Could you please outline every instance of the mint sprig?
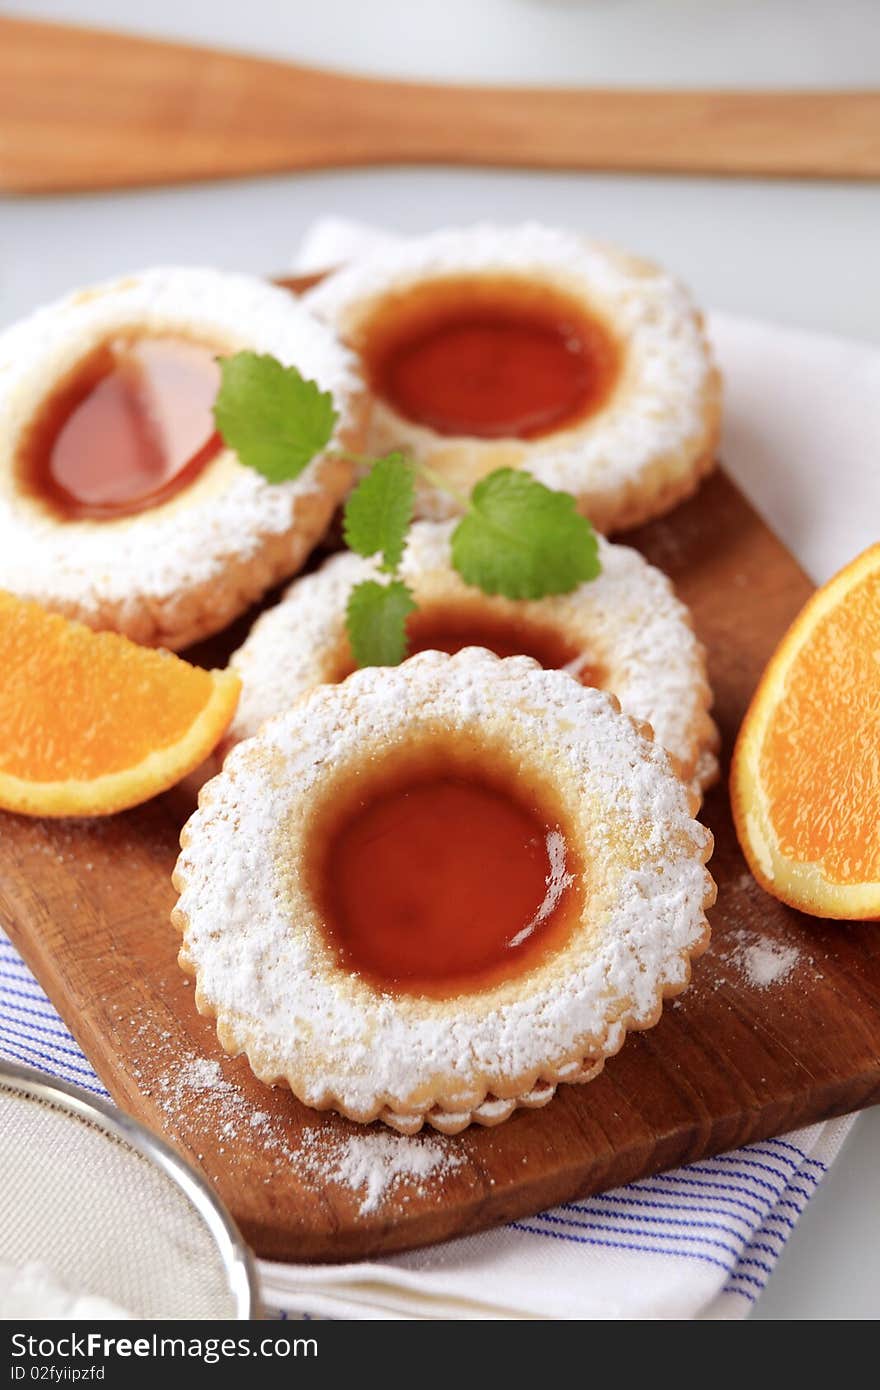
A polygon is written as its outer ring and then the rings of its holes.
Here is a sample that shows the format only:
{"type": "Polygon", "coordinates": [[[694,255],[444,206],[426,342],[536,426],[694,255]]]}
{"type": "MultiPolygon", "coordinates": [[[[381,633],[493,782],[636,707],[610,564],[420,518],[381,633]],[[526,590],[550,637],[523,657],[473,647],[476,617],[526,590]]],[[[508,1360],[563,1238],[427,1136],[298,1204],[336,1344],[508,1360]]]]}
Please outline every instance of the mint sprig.
{"type": "Polygon", "coordinates": [[[413,465],[397,452],[376,461],[349,497],[344,510],[343,535],[350,548],[365,557],[381,554],[381,570],[395,574],[402,560],[407,534],[412,520],[415,498],[415,477],[413,465]]]}
{"type": "Polygon", "coordinates": [[[362,581],[354,587],[349,597],[346,612],[346,628],[353,655],[358,666],[393,666],[399,664],[407,654],[406,622],[409,616],[416,608],[414,597],[405,583],[398,578],[386,583],[370,580],[362,581]]]}
{"type": "Polygon", "coordinates": [[[304,378],[295,367],[284,367],[275,357],[245,351],[220,359],[221,385],[213,407],[215,424],[227,445],[235,451],[240,462],[260,473],[272,484],[295,479],[330,442],[338,418],[331,393],[322,391],[316,382],[304,378]]]}
{"type": "Polygon", "coordinates": [[[579,584],[596,578],[600,569],[597,538],[588,520],[577,512],[575,500],[569,493],[551,490],[523,471],[502,467],[480,481],[471,494],[469,509],[452,534],[452,563],[464,581],[490,594],[499,594],[514,599],[532,599],[571,592],[579,584]]]}
{"type": "MultiPolygon", "coordinates": [[[[503,467],[479,481],[467,501],[467,510],[451,535],[451,562],[464,581],[490,594],[525,600],[566,593],[600,574],[598,541],[590,522],[578,513],[573,496],[547,487],[523,471],[503,467]]],[[[397,665],[407,654],[406,622],[417,603],[399,572],[414,511],[416,478],[421,471],[433,486],[444,486],[435,473],[397,452],[375,461],[348,498],[344,515],[344,536],[349,548],[366,557],[379,556],[378,567],[385,580],[364,580],[353,588],[346,610],[346,629],[357,665],[397,665]]],[[[222,380],[214,411],[217,428],[241,461],[274,483],[296,478],[316,455],[327,450],[338,418],[330,394],[273,358],[245,352],[221,360],[222,380]]]]}

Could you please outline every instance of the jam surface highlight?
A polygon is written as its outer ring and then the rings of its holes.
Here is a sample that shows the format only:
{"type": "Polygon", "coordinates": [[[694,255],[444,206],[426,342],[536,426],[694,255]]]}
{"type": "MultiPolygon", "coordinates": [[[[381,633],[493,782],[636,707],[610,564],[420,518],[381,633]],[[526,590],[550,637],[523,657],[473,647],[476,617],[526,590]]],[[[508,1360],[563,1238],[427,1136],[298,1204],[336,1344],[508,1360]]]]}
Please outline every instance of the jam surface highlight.
{"type": "Polygon", "coordinates": [[[167,500],[191,482],[223,446],[214,424],[212,410],[220,382],[220,368],[210,347],[176,337],[115,338],[96,349],[48,396],[20,451],[19,466],[25,487],[64,519],[109,519],[134,514],[167,500]]]}
{"type": "Polygon", "coordinates": [[[368,770],[345,796],[332,796],[329,811],[313,829],[312,892],[327,936],[343,966],[391,992],[443,996],[486,988],[528,970],[571,930],[572,909],[579,900],[578,874],[562,830],[532,796],[510,780],[453,765],[448,770],[417,763],[368,770]]]}

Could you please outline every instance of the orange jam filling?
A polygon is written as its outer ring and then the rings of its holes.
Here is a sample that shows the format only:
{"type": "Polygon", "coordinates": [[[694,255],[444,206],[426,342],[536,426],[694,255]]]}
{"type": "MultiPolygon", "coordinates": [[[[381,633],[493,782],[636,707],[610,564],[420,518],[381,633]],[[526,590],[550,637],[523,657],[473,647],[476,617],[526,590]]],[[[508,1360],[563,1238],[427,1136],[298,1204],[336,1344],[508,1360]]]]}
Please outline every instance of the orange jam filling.
{"type": "Polygon", "coordinates": [[[135,514],[167,500],[191,482],[223,446],[213,420],[212,409],[221,379],[215,349],[174,336],[114,338],[91,352],[47,398],[32,425],[19,455],[19,469],[26,488],[66,519],[111,518],[135,514]]]}
{"type": "Polygon", "coordinates": [[[783,855],[795,861],[817,863],[832,882],[845,885],[880,881],[880,819],[867,811],[880,803],[880,576],[871,573],[819,622],[808,644],[787,673],[784,698],[769,723],[760,752],[760,771],[768,802],[768,813],[783,855]]]}
{"type": "Polygon", "coordinates": [[[552,287],[513,278],[466,277],[438,280],[387,299],[365,327],[357,344],[366,362],[372,388],[403,417],[447,436],[536,438],[569,427],[596,412],[607,399],[619,373],[619,351],[607,327],[575,301],[552,287]]]}
{"type": "Polygon", "coordinates": [[[488,987],[529,970],[568,937],[581,899],[579,867],[549,799],[523,784],[520,776],[461,762],[446,752],[427,758],[398,756],[365,771],[328,797],[328,808],[312,828],[311,889],[327,936],[343,966],[388,991],[441,997],[488,987]]]}
{"type": "MultiPolygon", "coordinates": [[[[585,659],[581,650],[556,627],[528,618],[495,613],[483,606],[466,604],[456,605],[428,605],[412,614],[407,624],[408,644],[407,656],[430,649],[453,654],[467,647],[482,647],[501,657],[528,655],[546,669],[568,668],[585,686],[602,686],[606,678],[601,668],[585,659]]],[[[343,680],[356,668],[347,647],[336,680],[343,680]]]]}

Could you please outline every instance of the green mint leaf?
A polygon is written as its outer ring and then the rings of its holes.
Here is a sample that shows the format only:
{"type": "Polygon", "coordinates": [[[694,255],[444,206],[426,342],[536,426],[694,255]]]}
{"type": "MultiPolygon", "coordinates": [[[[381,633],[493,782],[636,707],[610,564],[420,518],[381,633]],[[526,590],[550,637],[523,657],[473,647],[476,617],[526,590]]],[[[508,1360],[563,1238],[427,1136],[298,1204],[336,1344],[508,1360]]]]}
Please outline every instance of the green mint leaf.
{"type": "Polygon", "coordinates": [[[226,444],[234,450],[240,462],[260,473],[272,484],[295,479],[316,455],[323,451],[331,439],[337,418],[331,394],[301,375],[295,367],[285,367],[274,357],[245,351],[220,359],[221,384],[214,406],[214,422],[226,444]]]}
{"type": "Polygon", "coordinates": [[[524,472],[504,467],[487,476],[472,490],[471,508],[452,533],[452,562],[462,579],[490,594],[501,594],[514,599],[531,599],[573,591],[580,583],[597,577],[600,568],[596,535],[589,521],[577,513],[575,499],[568,493],[551,490],[524,472]]]}
{"type": "Polygon", "coordinates": [[[346,628],[353,655],[358,666],[395,666],[403,660],[407,652],[406,619],[416,606],[412,593],[400,579],[384,584],[367,579],[355,586],[349,597],[346,613],[346,628]]]}
{"type": "Polygon", "coordinates": [[[382,555],[382,570],[393,574],[401,562],[414,507],[415,486],[413,466],[401,454],[393,453],[376,461],[367,475],[361,480],[348,499],[344,513],[344,535],[347,546],[363,556],[382,555]]]}

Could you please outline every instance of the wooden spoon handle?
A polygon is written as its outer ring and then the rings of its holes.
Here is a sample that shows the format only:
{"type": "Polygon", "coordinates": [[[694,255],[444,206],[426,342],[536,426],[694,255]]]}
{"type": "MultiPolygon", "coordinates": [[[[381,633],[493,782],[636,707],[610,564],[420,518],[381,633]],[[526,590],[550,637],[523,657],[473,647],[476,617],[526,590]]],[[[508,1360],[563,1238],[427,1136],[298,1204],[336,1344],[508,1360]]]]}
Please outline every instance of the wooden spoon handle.
{"type": "Polygon", "coordinates": [[[0,190],[30,193],[120,187],[336,166],[407,162],[715,174],[869,179],[880,177],[880,92],[648,91],[454,87],[370,79],[107,32],[6,18],[0,20],[0,190]]]}

